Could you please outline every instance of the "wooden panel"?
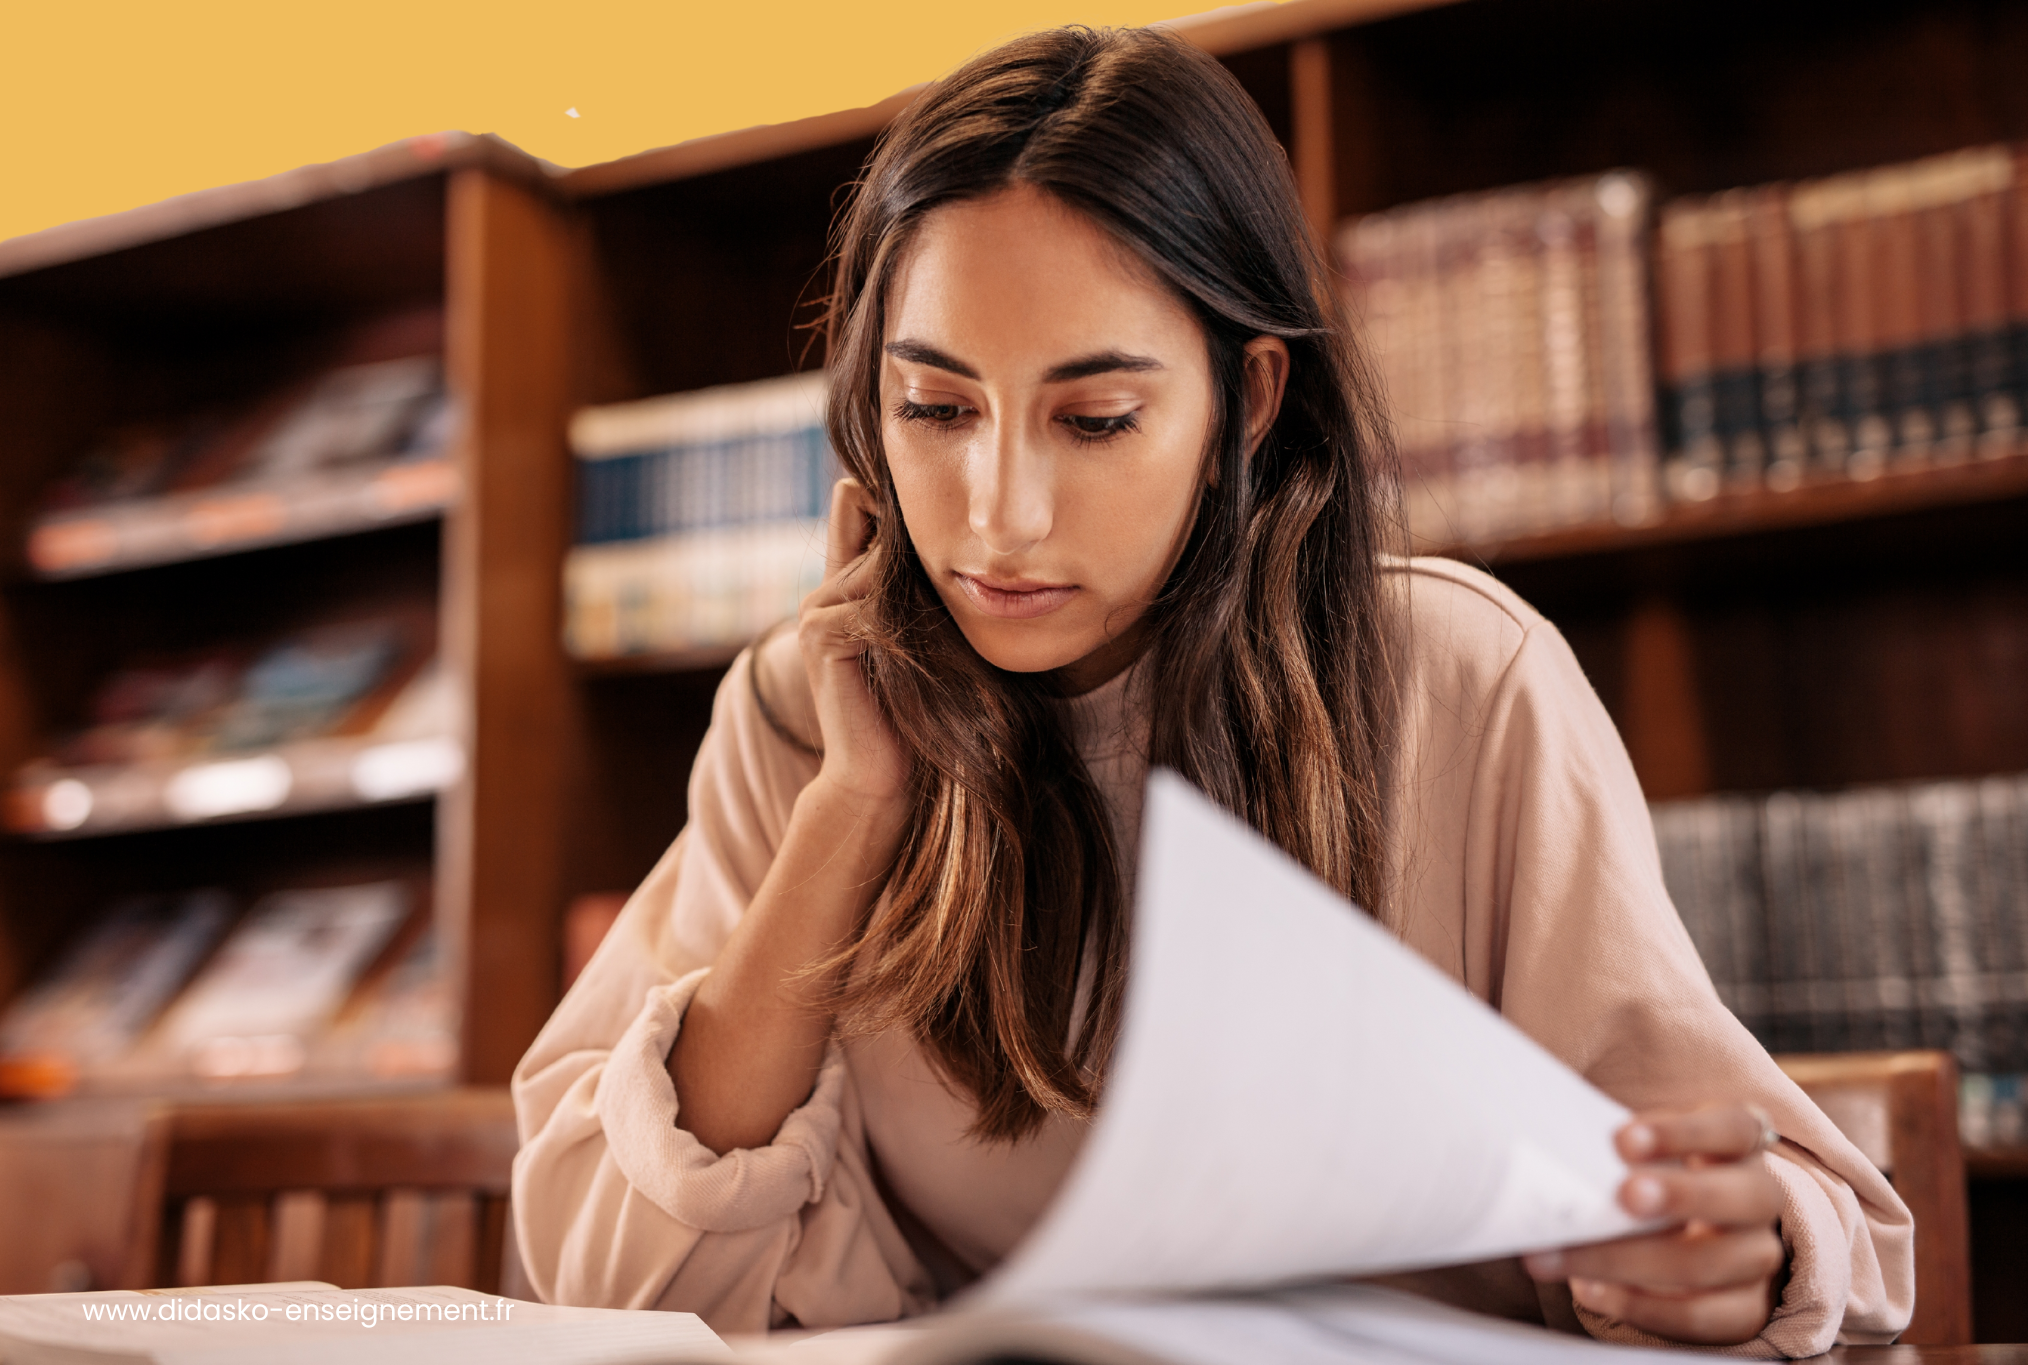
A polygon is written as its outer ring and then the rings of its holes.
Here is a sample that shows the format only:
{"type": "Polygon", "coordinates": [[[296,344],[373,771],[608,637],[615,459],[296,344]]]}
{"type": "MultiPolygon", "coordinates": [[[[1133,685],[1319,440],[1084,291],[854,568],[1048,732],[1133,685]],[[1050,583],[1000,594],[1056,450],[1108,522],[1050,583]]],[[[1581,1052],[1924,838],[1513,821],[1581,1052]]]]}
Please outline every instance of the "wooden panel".
{"type": "Polygon", "coordinates": [[[269,1198],[258,1195],[236,1195],[214,1199],[212,1247],[208,1265],[197,1283],[234,1284],[258,1283],[266,1279],[271,1261],[271,1210],[269,1198]]]}
{"type": "Polygon", "coordinates": [[[1975,1339],[1983,1341],[2028,1341],[2028,1268],[2028,1161],[2009,1178],[1973,1177],[1968,1187],[1975,1339]]]}
{"type": "Polygon", "coordinates": [[[271,1206],[271,1242],[268,1265],[262,1282],[285,1282],[320,1278],[327,1207],[326,1196],[314,1190],[295,1190],[276,1195],[271,1206]]]}
{"type": "Polygon", "coordinates": [[[152,1115],[129,1104],[15,1108],[0,1117],[0,1294],[39,1293],[60,1289],[141,1287],[152,1273],[152,1253],[159,1224],[162,1128],[152,1115]]]}
{"type": "Polygon", "coordinates": [[[375,1193],[333,1195],[325,1199],[318,1278],[348,1290],[372,1287],[375,1256],[376,1218],[379,1200],[375,1193]]]}
{"type": "Polygon", "coordinates": [[[511,1102],[505,1090],[466,1090],[373,1100],[314,1102],[276,1106],[226,1105],[180,1108],[175,1114],[165,1187],[169,1196],[242,1194],[259,1195],[294,1189],[340,1190],[440,1186],[506,1191],[517,1141],[511,1102]]]}
{"type": "Polygon", "coordinates": [[[450,200],[447,367],[467,417],[459,454],[465,499],[447,520],[444,577],[445,661],[469,702],[469,771],[465,783],[440,801],[439,888],[448,953],[464,985],[463,1075],[470,1081],[504,1082],[555,1003],[561,907],[562,793],[572,709],[571,675],[561,646],[561,562],[570,539],[571,471],[563,439],[569,396],[569,239],[553,206],[529,190],[475,170],[453,177],[450,200]]]}
{"type": "Polygon", "coordinates": [[[1372,208],[1461,191],[1626,165],[1650,168],[1671,191],[1694,192],[1846,169],[2027,135],[2028,14],[2018,5],[1979,0],[1809,0],[1774,7],[1745,0],[1633,5],[1604,0],[1508,0],[1437,7],[1353,28],[1343,38],[1365,54],[1373,114],[1341,105],[1340,136],[1367,140],[1377,161],[1373,201],[1340,208],[1372,208]]]}
{"type": "Polygon", "coordinates": [[[1304,210],[1318,242],[1328,248],[1339,213],[1335,180],[1336,165],[1331,45],[1324,38],[1307,38],[1290,45],[1290,99],[1292,111],[1293,164],[1304,210]]]}
{"type": "Polygon", "coordinates": [[[1677,603],[1655,596],[1637,605],[1627,618],[1622,734],[1645,794],[1652,802],[1698,795],[1709,789],[1711,776],[1702,709],[1699,702],[1696,663],[1690,628],[1677,603]]]}

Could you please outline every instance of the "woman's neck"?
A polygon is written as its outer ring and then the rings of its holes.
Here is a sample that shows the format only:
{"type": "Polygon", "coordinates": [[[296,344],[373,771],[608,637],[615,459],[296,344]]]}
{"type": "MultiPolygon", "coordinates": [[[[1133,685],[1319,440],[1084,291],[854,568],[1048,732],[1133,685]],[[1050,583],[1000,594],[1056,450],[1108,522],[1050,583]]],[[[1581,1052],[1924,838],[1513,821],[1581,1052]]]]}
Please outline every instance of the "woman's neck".
{"type": "Polygon", "coordinates": [[[1074,697],[1086,694],[1106,684],[1130,667],[1139,657],[1146,645],[1145,622],[1137,621],[1123,633],[1081,658],[1056,670],[1056,676],[1063,686],[1065,695],[1074,697]]]}

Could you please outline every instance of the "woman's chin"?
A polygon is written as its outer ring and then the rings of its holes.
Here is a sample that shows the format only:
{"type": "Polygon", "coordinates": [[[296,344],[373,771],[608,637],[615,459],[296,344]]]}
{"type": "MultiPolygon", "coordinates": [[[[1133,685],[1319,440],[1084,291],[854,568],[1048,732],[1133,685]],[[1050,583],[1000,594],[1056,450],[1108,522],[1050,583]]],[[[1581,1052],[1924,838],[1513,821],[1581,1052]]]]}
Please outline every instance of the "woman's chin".
{"type": "Polygon", "coordinates": [[[1016,673],[1039,673],[1059,669],[1078,661],[1103,642],[1103,638],[1086,638],[1086,632],[1073,633],[1037,622],[1017,622],[959,618],[960,629],[973,649],[988,663],[1004,671],[1016,673]]]}

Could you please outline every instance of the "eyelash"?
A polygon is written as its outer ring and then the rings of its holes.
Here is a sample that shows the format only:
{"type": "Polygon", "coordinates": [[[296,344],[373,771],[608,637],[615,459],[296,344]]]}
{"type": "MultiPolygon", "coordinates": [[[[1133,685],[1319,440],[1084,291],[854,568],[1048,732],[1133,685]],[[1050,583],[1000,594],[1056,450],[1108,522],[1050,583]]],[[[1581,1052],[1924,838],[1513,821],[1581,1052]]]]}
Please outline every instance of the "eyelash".
{"type": "MultiPolygon", "coordinates": [[[[1081,444],[1094,445],[1103,444],[1139,429],[1137,415],[1131,412],[1106,417],[1072,416],[1060,419],[1075,440],[1081,444]],[[1098,424],[1097,429],[1082,424],[1098,424]]],[[[904,399],[895,404],[894,415],[897,420],[944,428],[952,426],[964,409],[959,404],[920,404],[904,399]]]]}

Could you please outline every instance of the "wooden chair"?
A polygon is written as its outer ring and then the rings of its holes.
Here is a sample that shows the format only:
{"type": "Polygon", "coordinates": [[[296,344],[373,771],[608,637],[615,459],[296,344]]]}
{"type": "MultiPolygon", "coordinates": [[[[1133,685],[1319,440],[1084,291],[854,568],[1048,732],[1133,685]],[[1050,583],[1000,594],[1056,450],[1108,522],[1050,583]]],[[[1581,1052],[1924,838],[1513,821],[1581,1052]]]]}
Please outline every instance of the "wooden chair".
{"type": "Polygon", "coordinates": [[[1958,1070],[1952,1055],[1934,1050],[1842,1054],[1778,1055],[1776,1061],[1868,1159],[1881,1169],[1910,1208],[1915,1220],[1916,1298],[1913,1320],[1898,1340],[1917,1345],[1967,1345],[1973,1341],[1970,1256],[1965,1169],[1957,1128],[1958,1070]]]}
{"type": "Polygon", "coordinates": [[[505,1089],[471,1089],[420,1095],[343,1101],[189,1106],[168,1111],[154,1189],[141,1191],[161,1212],[151,1265],[158,1287],[322,1279],[348,1289],[441,1283],[500,1293],[510,1171],[518,1135],[505,1089]]]}

